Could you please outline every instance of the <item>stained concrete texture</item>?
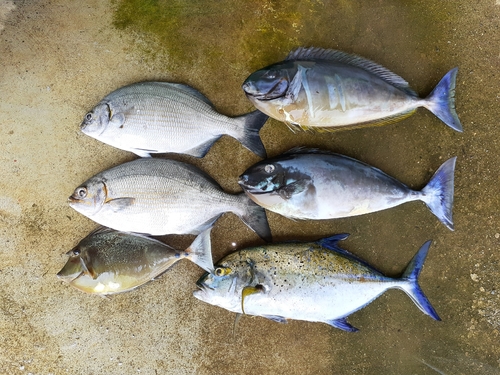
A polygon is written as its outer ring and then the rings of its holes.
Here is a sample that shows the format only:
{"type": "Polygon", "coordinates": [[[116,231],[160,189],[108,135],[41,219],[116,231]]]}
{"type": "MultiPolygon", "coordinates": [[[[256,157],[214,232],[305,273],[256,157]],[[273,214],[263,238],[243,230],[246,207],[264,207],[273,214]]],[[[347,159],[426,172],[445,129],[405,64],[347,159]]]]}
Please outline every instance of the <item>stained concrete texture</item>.
{"type": "MultiPolygon", "coordinates": [[[[500,64],[499,5],[498,0],[419,2],[384,0],[374,2],[340,1],[86,1],[0,1],[0,300],[0,373],[9,374],[398,374],[492,374],[500,372],[500,259],[499,178],[500,162],[498,110],[500,102],[499,71],[500,64]],[[443,320],[436,322],[421,313],[404,293],[391,290],[349,319],[361,331],[349,334],[323,324],[294,321],[282,325],[262,318],[242,317],[233,336],[234,314],[191,297],[202,270],[188,261],[180,262],[158,279],[132,292],[105,298],[85,294],[59,281],[55,275],[67,260],[65,254],[96,225],[70,208],[66,200],[76,186],[101,170],[137,158],[132,154],[112,148],[80,133],[79,124],[86,112],[107,93],[126,84],[146,80],[162,80],[187,83],[203,92],[223,114],[236,115],[253,109],[239,86],[251,71],[284,58],[291,48],[311,45],[339,49],[367,57],[402,75],[419,94],[426,95],[449,69],[459,66],[455,103],[464,128],[463,134],[452,131],[424,108],[403,122],[383,127],[325,133],[290,132],[285,125],[271,119],[260,133],[270,157],[298,145],[337,151],[372,164],[414,188],[422,188],[443,161],[457,155],[454,216],[456,231],[450,232],[418,201],[386,211],[342,220],[314,222],[288,220],[270,212],[268,216],[275,240],[314,239],[336,233],[352,234],[343,246],[389,275],[398,275],[419,247],[428,239],[434,240],[419,283],[443,320]]],[[[159,155],[192,162],[211,174],[229,192],[239,192],[236,176],[259,159],[231,138],[222,137],[204,159],[167,155],[159,155]]],[[[219,219],[213,231],[213,254],[216,261],[234,249],[262,242],[232,213],[219,219]]],[[[180,247],[188,244],[193,237],[164,237],[165,241],[180,247]]]]}

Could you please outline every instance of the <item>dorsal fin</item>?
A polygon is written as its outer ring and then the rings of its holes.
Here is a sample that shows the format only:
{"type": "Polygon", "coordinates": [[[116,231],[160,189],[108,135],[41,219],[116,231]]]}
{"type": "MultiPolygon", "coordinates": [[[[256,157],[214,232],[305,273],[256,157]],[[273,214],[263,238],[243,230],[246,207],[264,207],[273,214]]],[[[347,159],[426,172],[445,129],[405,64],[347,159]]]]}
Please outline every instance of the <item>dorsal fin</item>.
{"type": "Polygon", "coordinates": [[[339,247],[338,242],[347,238],[348,238],[349,234],[343,233],[345,234],[339,234],[329,237],[321,239],[315,242],[324,248],[335,252],[345,257],[361,264],[368,268],[374,272],[382,275],[382,273],[374,268],[366,262],[348,251],[339,247]]]}
{"type": "Polygon", "coordinates": [[[418,96],[409,86],[408,82],[401,77],[382,66],[370,60],[353,54],[349,54],[341,51],[330,49],[324,49],[315,47],[303,48],[305,47],[300,47],[293,51],[286,57],[285,61],[292,60],[304,60],[308,61],[313,60],[319,60],[339,62],[353,66],[367,71],[377,76],[392,85],[400,89],[409,95],[418,96]]]}

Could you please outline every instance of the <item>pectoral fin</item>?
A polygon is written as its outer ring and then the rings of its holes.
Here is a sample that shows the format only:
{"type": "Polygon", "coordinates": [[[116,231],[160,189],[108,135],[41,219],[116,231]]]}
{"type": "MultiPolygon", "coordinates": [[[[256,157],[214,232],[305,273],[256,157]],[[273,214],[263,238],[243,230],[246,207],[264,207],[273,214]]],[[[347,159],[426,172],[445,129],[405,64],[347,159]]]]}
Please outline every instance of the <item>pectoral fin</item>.
{"type": "Polygon", "coordinates": [[[109,205],[109,207],[111,207],[114,212],[117,212],[121,210],[134,204],[135,200],[135,198],[127,197],[125,198],[120,198],[108,200],[104,203],[109,205]]]}
{"type": "Polygon", "coordinates": [[[262,285],[258,284],[254,286],[248,286],[244,288],[243,287],[242,294],[241,302],[242,312],[244,314],[246,314],[244,310],[244,301],[247,296],[255,294],[263,293],[264,289],[262,285]]]}
{"type": "Polygon", "coordinates": [[[352,332],[356,332],[359,330],[358,329],[354,327],[347,322],[346,318],[339,318],[341,319],[336,319],[324,322],[334,327],[345,331],[352,332]]]}
{"type": "Polygon", "coordinates": [[[297,181],[296,181],[285,186],[277,190],[277,192],[281,198],[285,199],[286,200],[290,199],[292,196],[300,193],[303,192],[308,189],[311,184],[311,180],[302,179],[297,181]]]}
{"type": "Polygon", "coordinates": [[[114,126],[118,128],[124,127],[123,126],[125,122],[125,115],[122,113],[113,113],[112,111],[112,115],[110,119],[110,123],[114,126]]]}
{"type": "Polygon", "coordinates": [[[281,316],[269,315],[262,315],[262,317],[276,322],[285,324],[288,323],[287,319],[281,316]]]}

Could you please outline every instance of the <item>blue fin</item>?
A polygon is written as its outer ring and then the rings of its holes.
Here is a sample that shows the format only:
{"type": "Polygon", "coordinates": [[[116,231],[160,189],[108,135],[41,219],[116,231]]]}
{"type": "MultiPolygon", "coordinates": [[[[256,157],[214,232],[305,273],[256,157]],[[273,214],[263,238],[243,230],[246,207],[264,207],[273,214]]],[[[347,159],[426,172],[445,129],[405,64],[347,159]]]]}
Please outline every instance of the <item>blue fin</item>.
{"type": "Polygon", "coordinates": [[[373,272],[378,274],[383,275],[382,273],[374,268],[369,264],[348,251],[338,247],[338,241],[345,240],[350,235],[345,233],[343,234],[339,234],[329,237],[321,239],[315,242],[324,248],[338,253],[353,261],[361,264],[368,268],[373,272]]]}
{"type": "Polygon", "coordinates": [[[336,319],[328,321],[325,321],[325,323],[329,324],[329,325],[342,330],[349,332],[355,332],[360,331],[347,322],[346,318],[339,318],[341,319],[336,319]]]}
{"type": "Polygon", "coordinates": [[[418,284],[418,277],[420,273],[432,241],[426,241],[410,262],[407,267],[401,278],[406,283],[400,287],[408,294],[408,295],[422,312],[439,322],[441,320],[418,284]]]}
{"type": "Polygon", "coordinates": [[[454,190],[454,169],[455,171],[456,156],[443,163],[426,186],[422,190],[423,195],[422,199],[427,205],[433,214],[452,231],[454,228],[452,217],[452,213],[454,190]]]}
{"type": "Polygon", "coordinates": [[[281,316],[269,315],[262,315],[262,317],[276,322],[285,324],[288,323],[287,319],[281,316]]]}
{"type": "Polygon", "coordinates": [[[462,126],[455,110],[455,85],[458,68],[454,68],[445,75],[426,99],[427,103],[425,106],[428,109],[442,121],[451,128],[459,132],[463,132],[462,126]]]}

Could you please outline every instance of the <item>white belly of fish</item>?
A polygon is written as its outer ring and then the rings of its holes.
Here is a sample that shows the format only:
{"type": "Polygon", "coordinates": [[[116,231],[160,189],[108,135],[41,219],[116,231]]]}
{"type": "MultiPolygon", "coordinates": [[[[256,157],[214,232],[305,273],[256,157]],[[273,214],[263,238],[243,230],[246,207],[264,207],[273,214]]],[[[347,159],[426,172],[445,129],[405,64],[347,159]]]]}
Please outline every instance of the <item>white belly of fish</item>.
{"type": "Polygon", "coordinates": [[[297,286],[290,289],[285,286],[280,290],[279,286],[275,286],[269,292],[247,296],[244,301],[245,313],[250,315],[265,316],[278,316],[291,319],[322,322],[345,317],[368,304],[388,289],[397,287],[401,283],[390,279],[386,281],[365,281],[361,282],[345,279],[331,279],[322,283],[318,283],[311,287],[304,285],[297,286]]]}

